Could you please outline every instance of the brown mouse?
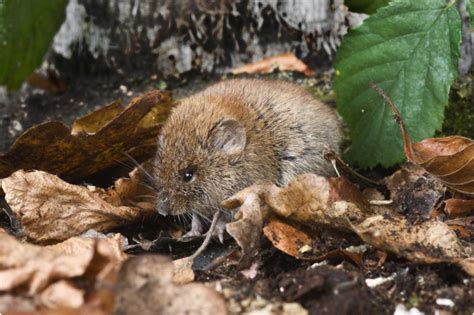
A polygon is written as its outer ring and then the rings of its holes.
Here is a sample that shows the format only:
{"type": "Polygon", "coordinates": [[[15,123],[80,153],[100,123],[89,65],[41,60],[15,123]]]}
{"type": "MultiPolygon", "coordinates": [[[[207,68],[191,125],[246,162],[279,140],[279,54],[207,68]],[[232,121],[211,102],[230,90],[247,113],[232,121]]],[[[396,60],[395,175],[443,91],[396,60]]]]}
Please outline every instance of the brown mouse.
{"type": "MultiPolygon", "coordinates": [[[[296,176],[307,172],[328,176],[335,174],[331,164],[324,159],[323,152],[328,149],[338,152],[342,137],[341,123],[334,109],[313,98],[305,89],[287,82],[250,79],[234,79],[218,83],[194,95],[181,100],[173,110],[162,129],[158,141],[158,146],[153,173],[157,194],[157,208],[160,214],[183,215],[192,216],[192,228],[189,235],[200,235],[203,231],[202,220],[209,222],[216,210],[221,210],[220,203],[238,191],[260,180],[269,180],[279,185],[285,185],[296,176]]],[[[219,224],[219,236],[223,237],[224,225],[228,217],[219,224]]]]}

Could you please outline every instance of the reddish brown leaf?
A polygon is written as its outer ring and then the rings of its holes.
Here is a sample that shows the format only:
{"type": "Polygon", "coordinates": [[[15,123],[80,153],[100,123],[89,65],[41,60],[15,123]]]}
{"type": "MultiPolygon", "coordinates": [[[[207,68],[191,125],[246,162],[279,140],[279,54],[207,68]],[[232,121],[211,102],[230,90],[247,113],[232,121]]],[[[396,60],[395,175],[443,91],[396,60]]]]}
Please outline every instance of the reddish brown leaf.
{"type": "Polygon", "coordinates": [[[270,73],[277,69],[280,71],[291,71],[300,72],[307,76],[312,76],[316,73],[292,53],[285,53],[282,54],[266,58],[260,61],[233,69],[232,72],[234,74],[251,73],[270,73]]]}
{"type": "Polygon", "coordinates": [[[450,199],[445,201],[445,212],[451,217],[457,216],[462,214],[466,214],[474,210],[474,200],[470,199],[471,200],[455,199],[450,199]]]}
{"type": "Polygon", "coordinates": [[[305,246],[310,248],[312,244],[312,238],[306,233],[276,218],[272,218],[266,225],[263,229],[264,234],[273,244],[277,248],[289,255],[298,258],[304,258],[304,253],[302,250],[305,246]]]}

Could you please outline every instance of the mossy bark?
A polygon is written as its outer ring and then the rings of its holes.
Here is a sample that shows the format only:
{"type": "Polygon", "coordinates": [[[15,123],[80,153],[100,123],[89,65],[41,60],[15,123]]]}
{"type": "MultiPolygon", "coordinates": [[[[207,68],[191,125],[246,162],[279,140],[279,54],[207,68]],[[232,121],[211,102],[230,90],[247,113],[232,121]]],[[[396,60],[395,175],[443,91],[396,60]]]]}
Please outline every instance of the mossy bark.
{"type": "Polygon", "coordinates": [[[458,80],[453,86],[451,90],[449,103],[445,113],[445,119],[441,133],[443,135],[460,135],[474,139],[474,69],[469,74],[458,80]]]}

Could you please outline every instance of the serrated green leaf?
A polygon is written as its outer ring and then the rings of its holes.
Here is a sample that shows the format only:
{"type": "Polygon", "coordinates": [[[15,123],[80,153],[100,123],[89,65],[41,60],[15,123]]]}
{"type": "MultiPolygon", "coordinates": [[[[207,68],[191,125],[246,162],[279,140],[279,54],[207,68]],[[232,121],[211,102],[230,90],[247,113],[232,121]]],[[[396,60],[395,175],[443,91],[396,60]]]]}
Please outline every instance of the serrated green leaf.
{"type": "Polygon", "coordinates": [[[390,0],[345,0],[344,3],[349,9],[349,10],[353,12],[371,14],[375,13],[377,9],[384,6],[388,4],[390,0]]]}
{"type": "Polygon", "coordinates": [[[448,101],[449,89],[457,74],[461,36],[461,19],[455,7],[443,0],[398,0],[381,9],[364,21],[362,25],[347,35],[338,51],[336,61],[336,78],[334,84],[339,112],[349,127],[352,144],[345,155],[349,160],[363,167],[372,167],[378,164],[389,166],[404,160],[401,135],[390,110],[379,95],[369,87],[369,81],[378,84],[387,94],[401,113],[411,138],[416,141],[432,136],[442,125],[444,108],[448,101]]]}
{"type": "Polygon", "coordinates": [[[65,9],[68,0],[0,0],[0,85],[5,85],[10,89],[17,89],[25,78],[35,69],[40,65],[49,47],[54,36],[64,19],[65,9]]]}

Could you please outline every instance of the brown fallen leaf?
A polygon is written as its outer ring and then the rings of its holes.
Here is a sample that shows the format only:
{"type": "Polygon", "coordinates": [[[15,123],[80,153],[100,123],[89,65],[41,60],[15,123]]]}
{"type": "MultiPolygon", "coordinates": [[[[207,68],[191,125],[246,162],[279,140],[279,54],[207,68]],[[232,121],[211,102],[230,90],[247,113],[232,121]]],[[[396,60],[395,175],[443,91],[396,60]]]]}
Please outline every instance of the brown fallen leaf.
{"type": "MultiPolygon", "coordinates": [[[[13,237],[4,233],[0,233],[0,291],[4,292],[18,288],[24,288],[31,294],[39,293],[58,281],[76,278],[84,276],[88,273],[95,278],[100,275],[104,277],[104,271],[110,271],[119,266],[126,256],[120,249],[121,236],[117,234],[113,238],[101,239],[82,238],[78,237],[71,238],[64,242],[52,246],[42,247],[20,242],[13,237]],[[100,256],[102,263],[99,268],[92,264],[100,256]]],[[[54,300],[56,304],[60,301],[71,303],[66,297],[57,295],[62,293],[56,291],[54,300]]]]}
{"type": "Polygon", "coordinates": [[[315,261],[322,261],[330,259],[345,259],[353,262],[359,266],[362,266],[362,253],[349,249],[338,249],[332,250],[322,255],[315,256],[313,252],[312,245],[314,241],[311,235],[291,225],[276,217],[272,217],[263,229],[263,234],[272,242],[273,246],[289,255],[299,259],[315,261]]]}
{"type": "Polygon", "coordinates": [[[123,205],[128,206],[137,207],[145,211],[154,212],[156,208],[155,203],[155,193],[147,182],[149,180],[145,174],[145,172],[149,173],[149,169],[151,166],[146,162],[128,174],[129,178],[121,178],[115,181],[114,185],[114,189],[107,190],[107,194],[110,196],[111,200],[104,196],[104,200],[108,201],[113,204],[119,206],[123,205]]]}
{"type": "Polygon", "coordinates": [[[385,93],[376,84],[370,84],[385,100],[393,111],[400,128],[404,141],[404,148],[405,154],[408,160],[424,168],[438,179],[445,185],[453,190],[470,196],[474,196],[474,141],[465,137],[457,136],[452,136],[441,138],[429,138],[414,144],[411,141],[400,114],[394,105],[385,93]]]}
{"type": "Polygon", "coordinates": [[[156,138],[162,123],[167,117],[172,105],[172,100],[169,93],[155,90],[133,99],[127,107],[123,108],[118,101],[75,121],[71,130],[60,122],[48,122],[30,128],[18,138],[7,153],[0,155],[0,178],[5,178],[17,170],[22,169],[29,170],[34,169],[46,171],[71,181],[79,180],[127,160],[126,152],[137,160],[144,160],[152,156],[154,152],[156,138]]]}
{"type": "MultiPolygon", "coordinates": [[[[267,205],[273,213],[309,226],[324,225],[334,228],[347,230],[357,234],[364,242],[379,249],[395,253],[417,263],[453,263],[462,266],[470,275],[474,275],[474,261],[468,258],[463,247],[455,234],[445,223],[432,219],[416,224],[412,224],[405,218],[388,207],[376,206],[370,206],[359,191],[343,178],[334,178],[328,179],[312,174],[305,174],[290,182],[287,186],[282,188],[266,183],[260,183],[245,189],[223,202],[224,206],[231,208],[240,207],[237,218],[249,218],[248,212],[254,212],[267,205]]],[[[249,248],[246,239],[237,239],[238,245],[243,244],[244,255],[250,254],[244,251],[249,248]]],[[[242,229],[255,229],[261,225],[250,223],[242,229]]],[[[265,220],[268,210],[263,210],[264,217],[258,221],[265,220]]],[[[258,235],[259,231],[251,231],[252,235],[258,235]]],[[[235,226],[238,221],[230,224],[235,226]]],[[[253,244],[256,240],[250,240],[253,244]]],[[[241,226],[246,223],[240,222],[241,226]]]]}
{"type": "MultiPolygon", "coordinates": [[[[259,247],[261,232],[265,221],[268,215],[266,209],[268,207],[262,206],[260,198],[258,194],[260,192],[249,191],[245,196],[245,206],[244,210],[237,213],[235,217],[235,221],[227,224],[226,227],[227,232],[235,239],[237,243],[243,250],[243,252],[249,254],[242,257],[245,260],[252,257],[258,249],[259,247]]],[[[226,201],[226,206],[230,208],[235,208],[238,204],[239,201],[231,198],[226,201]]],[[[261,194],[265,188],[269,186],[269,182],[258,187],[262,189],[261,194]]],[[[243,264],[246,265],[251,261],[244,261],[243,264]]]]}
{"type": "Polygon", "coordinates": [[[474,216],[471,216],[467,217],[461,217],[453,219],[446,220],[445,223],[449,225],[452,229],[460,229],[463,237],[468,237],[474,235],[474,216]]]}
{"type": "Polygon", "coordinates": [[[291,71],[300,72],[307,76],[314,76],[315,72],[299,59],[292,53],[284,53],[270,57],[269,57],[254,63],[235,68],[232,71],[233,74],[251,73],[270,73],[277,69],[280,71],[291,71]]]}
{"type": "Polygon", "coordinates": [[[461,199],[457,199],[453,198],[445,201],[445,213],[449,215],[447,216],[453,217],[461,215],[470,213],[470,212],[474,211],[474,199],[467,199],[469,200],[461,199]]]}
{"type": "Polygon", "coordinates": [[[177,285],[173,283],[173,263],[167,258],[163,256],[152,255],[129,258],[123,265],[119,274],[116,292],[116,296],[113,314],[129,315],[140,314],[146,315],[159,314],[165,315],[184,314],[192,314],[199,315],[214,314],[219,315],[227,313],[223,298],[217,292],[202,284],[197,283],[193,283],[182,285],[177,285]]]}
{"type": "Polygon", "coordinates": [[[152,212],[147,212],[135,207],[119,206],[113,205],[102,199],[96,189],[73,185],[62,181],[59,177],[40,171],[26,172],[21,170],[16,172],[9,177],[2,180],[2,187],[6,195],[5,199],[23,226],[26,235],[34,242],[47,243],[61,241],[80,234],[90,229],[94,229],[98,231],[105,231],[118,226],[131,223],[152,212]]]}
{"type": "Polygon", "coordinates": [[[263,229],[263,234],[272,242],[275,247],[289,255],[298,258],[303,259],[305,256],[305,251],[301,249],[304,249],[306,247],[310,249],[312,244],[312,238],[306,233],[276,218],[272,218],[265,226],[263,229]]]}
{"type": "Polygon", "coordinates": [[[34,72],[27,77],[25,81],[30,85],[36,88],[55,93],[61,93],[67,91],[67,86],[64,81],[58,78],[56,74],[52,71],[47,71],[49,73],[45,74],[38,72],[34,72]]]}

